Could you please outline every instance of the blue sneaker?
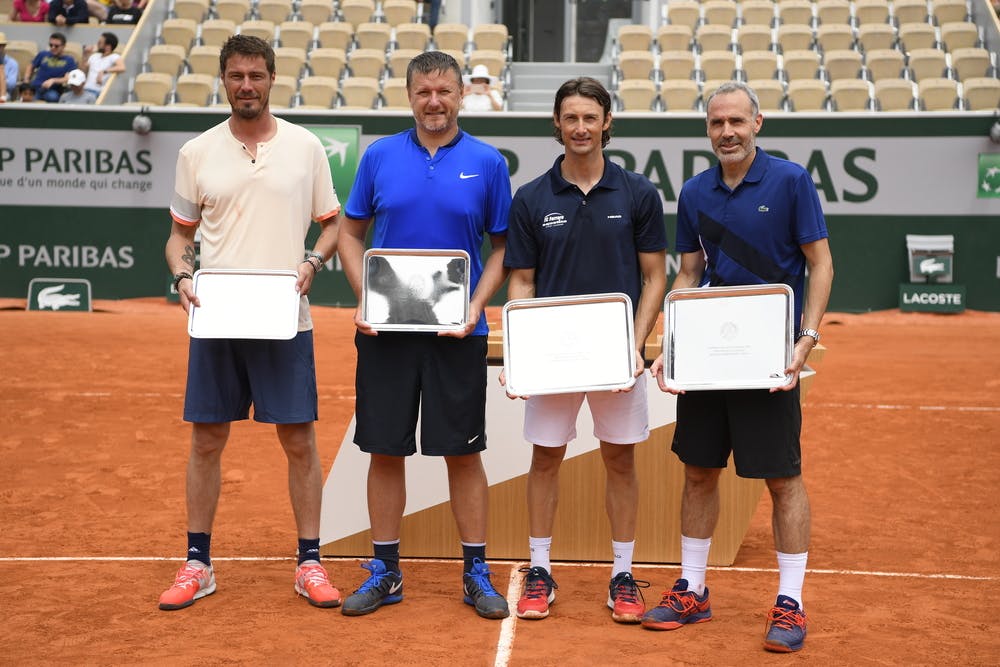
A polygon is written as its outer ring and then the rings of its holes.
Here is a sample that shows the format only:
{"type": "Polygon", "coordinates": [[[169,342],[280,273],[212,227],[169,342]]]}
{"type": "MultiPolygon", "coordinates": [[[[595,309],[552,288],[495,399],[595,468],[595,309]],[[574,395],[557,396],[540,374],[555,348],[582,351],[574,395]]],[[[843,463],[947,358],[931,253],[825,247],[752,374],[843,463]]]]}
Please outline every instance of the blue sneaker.
{"type": "Polygon", "coordinates": [[[801,610],[797,601],[785,595],[779,595],[768,615],[764,645],[765,650],[776,652],[794,652],[802,649],[807,632],[805,613],[801,610]]]}
{"type": "Polygon", "coordinates": [[[700,597],[693,592],[688,590],[688,581],[684,579],[677,579],[673,588],[665,593],[658,606],[645,613],[641,622],[644,628],[655,630],[674,630],[686,624],[710,621],[712,616],[707,586],[700,597]]]}
{"type": "Polygon", "coordinates": [[[399,603],[403,600],[402,581],[402,573],[387,571],[384,562],[378,559],[373,559],[367,563],[361,563],[362,567],[371,573],[368,579],[351,595],[347,597],[342,606],[342,614],[353,616],[368,614],[375,611],[383,605],[399,603]]]}
{"type": "Polygon", "coordinates": [[[486,563],[478,558],[474,558],[472,570],[463,575],[464,591],[464,602],[475,607],[476,611],[481,617],[491,619],[502,619],[509,616],[509,609],[506,599],[495,590],[490,580],[490,572],[486,563]]]}

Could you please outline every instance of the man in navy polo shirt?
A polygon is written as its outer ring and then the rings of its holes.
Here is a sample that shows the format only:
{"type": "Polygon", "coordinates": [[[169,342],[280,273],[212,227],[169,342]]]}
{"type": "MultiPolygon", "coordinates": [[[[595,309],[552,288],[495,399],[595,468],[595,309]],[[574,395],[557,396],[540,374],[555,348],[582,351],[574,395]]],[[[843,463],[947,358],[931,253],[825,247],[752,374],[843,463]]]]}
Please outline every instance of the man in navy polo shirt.
{"type": "MultiPolygon", "coordinates": [[[[765,479],[773,502],[772,522],[779,569],[779,586],[776,601],[769,613],[764,648],[778,653],[801,650],[807,632],[802,593],[810,531],[809,500],[801,477],[799,373],[819,338],[818,328],[828,301],[834,274],[826,227],[815,185],[805,168],[769,155],[755,145],[763,120],[756,95],[745,83],[727,82],[707,99],[707,133],[720,163],[685,182],[678,201],[677,249],[681,254],[681,266],[672,288],[775,283],[789,284],[795,293],[795,322],[800,325],[791,365],[785,371],[794,381],[777,389],[680,392],[677,402],[677,423],[672,448],[686,467],[681,513],[682,576],[642,621],[644,628],[667,630],[712,619],[705,572],[709,550],[719,511],[718,478],[732,452],[738,476],[765,479]],[[809,270],[809,284],[805,288],[805,268],[809,270]]],[[[661,360],[651,368],[665,392],[661,360]]]]}
{"type": "MultiPolygon", "coordinates": [[[[643,346],[660,313],[666,286],[665,251],[667,244],[660,194],[649,180],[608,160],[601,149],[609,142],[612,119],[610,94],[597,80],[586,77],[566,81],[556,93],[553,118],[556,140],[566,148],[550,170],[518,190],[512,203],[505,265],[511,268],[509,299],[619,292],[627,293],[633,302],[635,340],[637,347],[635,377],[643,375],[643,346]]],[[[649,586],[632,578],[631,570],[639,487],[634,464],[634,444],[647,439],[649,432],[645,383],[639,380],[630,391],[583,392],[529,397],[525,404],[524,438],[534,444],[528,479],[529,543],[531,559],[517,613],[520,618],[545,618],[555,597],[549,554],[558,492],[558,475],[568,442],[574,438],[578,410],[586,397],[593,417],[607,476],[607,508],[611,526],[614,561],[607,603],[616,622],[639,623],[645,609],[638,586],[649,586]]]]}
{"type": "Polygon", "coordinates": [[[356,445],[369,454],[368,505],[375,558],[363,565],[371,575],[341,606],[345,615],[362,615],[403,599],[400,563],[400,522],[406,504],[405,457],[416,452],[415,433],[419,407],[422,455],[443,456],[448,470],[451,506],[462,542],[464,560],[463,599],[483,617],[497,619],[509,616],[506,600],[493,589],[485,559],[488,485],[480,454],[486,445],[485,423],[487,327],[483,309],[506,277],[503,261],[510,198],[510,180],[506,162],[497,149],[463,132],[457,124],[463,88],[460,67],[452,56],[434,50],[417,55],[407,67],[407,91],[415,121],[415,128],[373,142],[364,153],[342,218],[338,244],[345,273],[360,302],[365,235],[374,222],[372,245],[377,248],[466,250],[470,257],[470,318],[464,330],[438,334],[374,331],[357,310],[356,445]],[[488,234],[493,250],[484,265],[480,256],[482,244],[488,234]]]}

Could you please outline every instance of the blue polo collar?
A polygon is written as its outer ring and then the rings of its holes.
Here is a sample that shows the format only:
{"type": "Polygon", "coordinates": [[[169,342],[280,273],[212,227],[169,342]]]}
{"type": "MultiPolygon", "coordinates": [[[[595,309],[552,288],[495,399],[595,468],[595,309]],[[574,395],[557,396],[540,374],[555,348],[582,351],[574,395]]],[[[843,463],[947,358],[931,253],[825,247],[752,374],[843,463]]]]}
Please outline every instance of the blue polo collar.
{"type": "MultiPolygon", "coordinates": [[[[549,172],[550,178],[550,184],[553,194],[557,194],[567,189],[577,187],[561,176],[561,164],[565,158],[565,154],[557,157],[552,167],[549,172]]],[[[601,178],[594,187],[612,190],[618,189],[621,185],[621,175],[619,171],[611,168],[611,162],[605,153],[604,158],[604,170],[601,178]]]]}
{"type": "MultiPolygon", "coordinates": [[[[461,140],[465,133],[459,128],[458,132],[454,138],[447,144],[440,147],[442,148],[450,148],[456,145],[461,140]]],[[[424,148],[420,142],[415,128],[409,128],[409,136],[412,142],[420,148],[424,148]]]]}
{"type": "MultiPolygon", "coordinates": [[[[767,169],[770,156],[757,145],[754,159],[749,170],[742,180],[742,183],[757,183],[762,179],[767,169]]],[[[716,187],[719,188],[729,189],[723,179],[723,173],[721,164],[717,164],[716,169],[716,187]]]]}

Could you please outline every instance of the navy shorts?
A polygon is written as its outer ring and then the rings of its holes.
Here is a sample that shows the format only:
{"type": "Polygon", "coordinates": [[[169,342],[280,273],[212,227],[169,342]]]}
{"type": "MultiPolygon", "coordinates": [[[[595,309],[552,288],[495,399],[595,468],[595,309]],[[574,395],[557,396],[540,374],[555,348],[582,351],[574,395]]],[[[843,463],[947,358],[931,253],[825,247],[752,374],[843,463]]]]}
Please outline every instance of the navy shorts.
{"type": "Polygon", "coordinates": [[[725,468],[731,451],[738,476],[748,478],[774,478],[793,477],[801,474],[801,453],[800,446],[801,416],[800,393],[798,384],[793,390],[771,393],[767,390],[734,390],[692,391],[677,396],[677,420],[672,449],[683,463],[703,468],[725,468]]]}
{"type": "Polygon", "coordinates": [[[482,451],[486,446],[485,420],[487,340],[485,336],[470,336],[462,339],[419,333],[380,332],[377,337],[357,333],[355,339],[358,356],[356,379],[356,429],[354,441],[363,452],[406,457],[416,452],[416,427],[419,413],[421,454],[436,456],[466,455],[482,451]]]}
{"type": "Polygon", "coordinates": [[[188,374],[183,420],[198,423],[220,423],[247,419],[252,403],[255,421],[280,424],[293,424],[311,422],[317,419],[317,395],[312,331],[303,331],[290,340],[207,339],[191,338],[189,348],[188,374]]]}

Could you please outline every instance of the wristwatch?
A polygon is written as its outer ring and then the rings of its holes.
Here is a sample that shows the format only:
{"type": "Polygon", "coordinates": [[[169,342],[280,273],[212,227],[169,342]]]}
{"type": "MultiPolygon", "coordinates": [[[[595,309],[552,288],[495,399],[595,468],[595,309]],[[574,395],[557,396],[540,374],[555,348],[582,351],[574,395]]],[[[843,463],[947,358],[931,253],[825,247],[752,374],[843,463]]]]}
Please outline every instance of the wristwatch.
{"type": "Polygon", "coordinates": [[[309,251],[305,253],[305,261],[309,262],[313,267],[317,273],[323,270],[325,266],[325,262],[323,256],[318,253],[309,251]],[[315,258],[319,260],[318,264],[311,262],[311,258],[315,258]]]}
{"type": "Polygon", "coordinates": [[[820,340],[820,333],[816,330],[807,328],[799,331],[796,337],[796,341],[804,336],[808,336],[814,339],[815,344],[818,344],[820,340]]]}

